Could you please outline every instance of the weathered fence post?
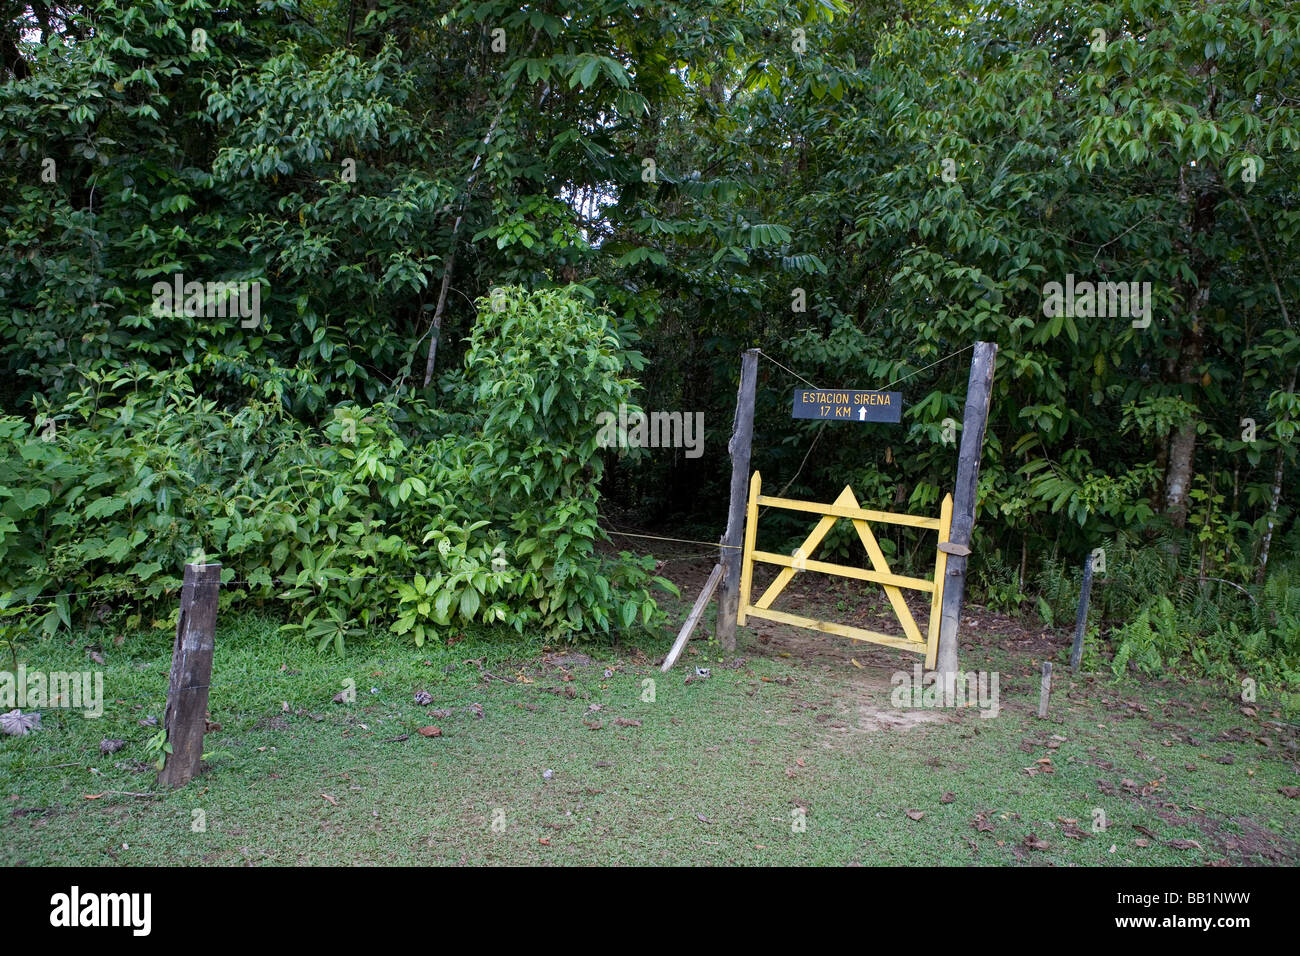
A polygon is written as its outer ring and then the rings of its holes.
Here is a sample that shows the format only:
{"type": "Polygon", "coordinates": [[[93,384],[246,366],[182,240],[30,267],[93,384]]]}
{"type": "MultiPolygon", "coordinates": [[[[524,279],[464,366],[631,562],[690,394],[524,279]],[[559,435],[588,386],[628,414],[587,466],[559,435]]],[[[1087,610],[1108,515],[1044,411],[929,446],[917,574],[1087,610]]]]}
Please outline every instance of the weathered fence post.
{"type": "Polygon", "coordinates": [[[940,623],[937,668],[946,694],[955,693],[955,676],[958,670],[957,635],[975,511],[979,466],[989,410],[997,347],[995,343],[977,342],[974,347],[966,399],[953,504],[953,519],[950,533],[940,623]]]}
{"type": "Polygon", "coordinates": [[[1042,674],[1040,684],[1040,698],[1037,717],[1044,719],[1047,718],[1051,688],[1052,663],[1049,661],[1044,661],[1042,665],[1042,674]]]}
{"type": "Polygon", "coordinates": [[[1077,673],[1081,658],[1082,649],[1088,613],[1093,574],[1093,556],[1090,552],[1084,564],[1080,601],[1077,613],[1075,635],[1070,660],[1071,673],[1077,673]]]}
{"type": "Polygon", "coordinates": [[[171,752],[165,755],[165,764],[158,776],[158,783],[173,787],[184,786],[198,773],[202,756],[212,663],[220,581],[221,564],[185,565],[179,617],[174,644],[164,725],[171,752]]]}
{"type": "Polygon", "coordinates": [[[720,550],[723,575],[719,593],[715,635],[722,647],[729,651],[735,648],[741,568],[741,550],[746,510],[753,428],[758,350],[750,349],[743,353],[741,372],[732,436],[728,447],[732,462],[728,519],[720,550]]]}

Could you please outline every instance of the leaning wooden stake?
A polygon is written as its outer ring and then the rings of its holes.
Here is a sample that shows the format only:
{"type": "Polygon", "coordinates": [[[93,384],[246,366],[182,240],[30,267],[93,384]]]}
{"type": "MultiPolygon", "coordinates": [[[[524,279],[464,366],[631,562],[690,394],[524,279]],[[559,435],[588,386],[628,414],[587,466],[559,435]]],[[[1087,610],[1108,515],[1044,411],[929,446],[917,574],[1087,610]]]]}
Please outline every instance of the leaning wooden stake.
{"type": "Polygon", "coordinates": [[[187,564],[185,568],[179,619],[175,639],[164,725],[170,749],[158,778],[160,784],[175,787],[184,786],[198,773],[202,756],[213,654],[221,565],[217,564],[187,564]]]}
{"type": "Polygon", "coordinates": [[[954,683],[958,669],[957,634],[964,593],[964,584],[975,511],[979,466],[989,409],[997,348],[996,343],[976,342],[969,377],[953,502],[953,517],[948,546],[944,549],[948,556],[944,577],[938,648],[937,668],[945,689],[954,683]]]}
{"type": "Polygon", "coordinates": [[[715,633],[718,641],[725,650],[734,650],[739,606],[742,543],[745,521],[753,429],[758,350],[752,349],[743,353],[741,374],[732,436],[729,444],[732,466],[728,519],[720,550],[723,575],[715,633]]]}
{"type": "Polygon", "coordinates": [[[670,670],[676,663],[718,585],[723,573],[722,565],[716,563],[675,641],[661,668],[664,673],[670,670]]]}
{"type": "Polygon", "coordinates": [[[1042,667],[1042,675],[1040,685],[1040,698],[1038,710],[1038,718],[1047,718],[1051,686],[1052,663],[1049,661],[1044,661],[1042,667]]]}

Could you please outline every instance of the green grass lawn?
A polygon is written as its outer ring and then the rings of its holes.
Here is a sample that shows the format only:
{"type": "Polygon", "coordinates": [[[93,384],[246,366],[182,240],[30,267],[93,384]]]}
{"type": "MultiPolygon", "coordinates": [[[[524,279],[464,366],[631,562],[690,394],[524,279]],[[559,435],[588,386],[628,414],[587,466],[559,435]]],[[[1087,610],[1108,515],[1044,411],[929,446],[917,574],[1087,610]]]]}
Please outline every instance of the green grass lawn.
{"type": "Polygon", "coordinates": [[[422,649],[389,637],[356,642],[342,659],[281,637],[267,620],[227,615],[219,628],[210,703],[207,771],[182,791],[155,794],[145,746],[163,712],[172,637],[166,632],[32,644],[21,658],[29,669],[91,669],[84,645],[103,639],[106,710],[101,720],[46,708],[39,732],[0,738],[0,862],[6,865],[265,864],[477,864],[600,863],[1168,865],[1297,863],[1300,803],[1278,791],[1297,784],[1296,728],[1263,704],[1251,715],[1221,687],[1187,683],[1140,684],[1091,675],[1057,681],[1049,720],[1036,719],[1039,653],[990,636],[967,648],[962,666],[1000,672],[1001,714],[990,720],[973,711],[899,711],[891,706],[889,674],[914,664],[910,655],[783,627],[743,628],[736,656],[697,642],[671,675],[655,668],[672,635],[643,633],[637,646],[549,648],[500,633],[422,649]],[[347,678],[357,685],[356,703],[331,703],[347,678]],[[126,741],[115,753],[100,753],[104,738],[126,741]],[[698,664],[711,667],[710,678],[686,680],[698,664]],[[1105,832],[1092,832],[1095,809],[1106,814],[1105,832]],[[421,689],[434,697],[426,708],[412,700],[421,689]],[[424,737],[416,730],[433,724],[442,736],[424,737]],[[202,810],[207,829],[195,833],[196,810],[202,810]]]}

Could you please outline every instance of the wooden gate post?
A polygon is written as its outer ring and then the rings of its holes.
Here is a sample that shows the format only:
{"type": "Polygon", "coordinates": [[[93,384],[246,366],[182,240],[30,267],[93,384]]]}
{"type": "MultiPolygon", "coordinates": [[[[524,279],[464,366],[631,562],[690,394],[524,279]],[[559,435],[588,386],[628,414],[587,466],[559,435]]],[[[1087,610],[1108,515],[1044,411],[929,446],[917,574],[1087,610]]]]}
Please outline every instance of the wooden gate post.
{"type": "Polygon", "coordinates": [[[741,556],[751,455],[757,369],[759,350],[751,349],[743,352],[741,372],[732,436],[728,447],[732,462],[728,519],[720,550],[723,576],[719,594],[715,635],[724,650],[735,650],[741,567],[741,556]]]}
{"type": "Polygon", "coordinates": [[[979,466],[989,410],[997,347],[996,343],[976,342],[968,382],[954,496],[954,508],[943,588],[937,667],[947,700],[955,693],[954,681],[958,668],[957,637],[975,511],[979,466]]]}
{"type": "Polygon", "coordinates": [[[179,618],[174,645],[164,726],[171,752],[165,755],[165,764],[158,776],[158,784],[174,787],[184,786],[198,773],[202,756],[212,663],[221,569],[220,563],[185,566],[179,618]]]}

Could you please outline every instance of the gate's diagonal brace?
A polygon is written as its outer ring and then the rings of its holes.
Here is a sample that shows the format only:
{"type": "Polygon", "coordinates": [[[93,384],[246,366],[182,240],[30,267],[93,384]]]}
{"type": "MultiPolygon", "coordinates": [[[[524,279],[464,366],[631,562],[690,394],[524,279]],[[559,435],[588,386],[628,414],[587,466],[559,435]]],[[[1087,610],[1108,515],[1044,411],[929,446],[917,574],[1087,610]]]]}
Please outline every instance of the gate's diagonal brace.
{"type": "MultiPolygon", "coordinates": [[[[899,587],[887,584],[882,585],[907,638],[914,643],[921,644],[924,640],[899,587]]],[[[881,549],[867,522],[863,520],[854,520],[853,524],[859,537],[867,551],[874,569],[880,573],[892,573],[881,549]]]]}
{"type": "MultiPolygon", "coordinates": [[[[839,519],[835,516],[823,516],[795,553],[804,560],[808,559],[826,535],[839,519]]],[[[768,609],[781,592],[793,578],[796,572],[796,568],[783,568],[753,607],[760,609],[768,609]]],[[[857,507],[858,504],[850,488],[846,487],[834,502],[836,506],[857,507]]]]}

